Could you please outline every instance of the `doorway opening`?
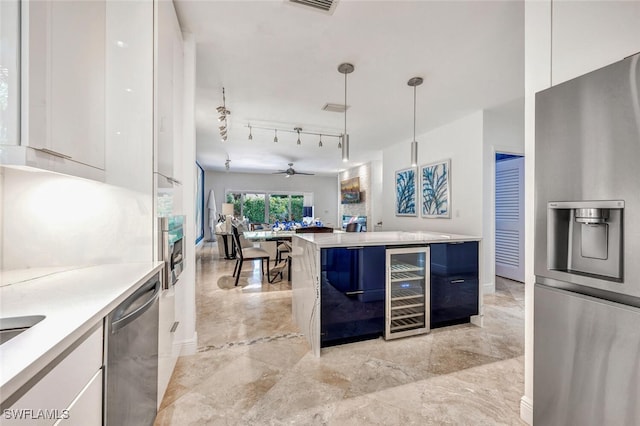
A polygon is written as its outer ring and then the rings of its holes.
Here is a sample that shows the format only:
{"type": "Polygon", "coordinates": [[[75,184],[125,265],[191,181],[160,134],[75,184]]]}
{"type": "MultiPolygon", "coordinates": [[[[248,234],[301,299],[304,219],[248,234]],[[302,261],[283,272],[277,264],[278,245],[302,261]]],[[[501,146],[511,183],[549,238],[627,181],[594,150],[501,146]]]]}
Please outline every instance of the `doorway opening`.
{"type": "Polygon", "coordinates": [[[497,152],[495,158],[495,274],[499,276],[524,283],[524,156],[516,154],[497,152]]]}

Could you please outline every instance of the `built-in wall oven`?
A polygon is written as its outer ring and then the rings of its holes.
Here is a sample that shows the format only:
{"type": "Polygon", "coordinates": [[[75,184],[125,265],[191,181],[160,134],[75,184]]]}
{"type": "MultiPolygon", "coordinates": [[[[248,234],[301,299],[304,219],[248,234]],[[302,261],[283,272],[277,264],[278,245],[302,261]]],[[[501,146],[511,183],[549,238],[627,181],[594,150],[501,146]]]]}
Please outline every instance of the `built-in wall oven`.
{"type": "Polygon", "coordinates": [[[179,276],[182,272],[185,255],[184,251],[185,247],[184,240],[185,235],[184,230],[185,216],[169,216],[159,218],[159,259],[165,262],[163,285],[163,289],[167,289],[176,284],[179,276]]]}

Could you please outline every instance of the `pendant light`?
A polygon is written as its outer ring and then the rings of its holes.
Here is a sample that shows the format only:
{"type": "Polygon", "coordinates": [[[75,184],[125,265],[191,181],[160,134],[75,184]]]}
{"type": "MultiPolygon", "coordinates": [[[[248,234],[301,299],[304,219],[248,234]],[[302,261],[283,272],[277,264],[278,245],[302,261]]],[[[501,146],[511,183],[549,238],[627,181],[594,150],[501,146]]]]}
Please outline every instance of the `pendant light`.
{"type": "Polygon", "coordinates": [[[347,132],[347,74],[354,72],[354,66],[349,63],[343,63],[338,66],[338,71],[345,75],[345,83],[344,122],[344,133],[342,137],[342,161],[345,162],[349,161],[349,136],[347,132]]]}
{"type": "Polygon", "coordinates": [[[249,124],[248,128],[249,126],[249,133],[248,140],[251,140],[249,141],[253,140],[252,132],[252,128],[249,124]]]}
{"type": "Polygon", "coordinates": [[[320,134],[319,139],[319,143],[318,145],[319,147],[323,147],[322,138],[322,134],[320,134]]]}
{"type": "Polygon", "coordinates": [[[413,167],[417,166],[418,158],[418,145],[415,136],[416,110],[416,87],[423,83],[423,78],[419,77],[414,77],[409,80],[407,84],[414,88],[413,118],[413,139],[411,143],[411,166],[413,167]]]}
{"type": "Polygon", "coordinates": [[[274,140],[273,138],[274,143],[277,143],[278,141],[277,133],[277,129],[275,129],[275,133],[274,140]]]}

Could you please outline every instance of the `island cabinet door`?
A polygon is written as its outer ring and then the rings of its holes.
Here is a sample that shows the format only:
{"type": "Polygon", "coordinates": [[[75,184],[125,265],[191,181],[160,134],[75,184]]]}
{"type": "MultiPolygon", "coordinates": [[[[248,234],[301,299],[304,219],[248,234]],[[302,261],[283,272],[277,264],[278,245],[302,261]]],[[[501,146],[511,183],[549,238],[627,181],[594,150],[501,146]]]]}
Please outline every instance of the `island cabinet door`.
{"type": "Polygon", "coordinates": [[[385,246],[374,246],[372,247],[346,247],[322,249],[321,260],[322,264],[321,301],[321,346],[328,346],[382,336],[384,329],[385,271],[385,246]]]}
{"type": "Polygon", "coordinates": [[[460,323],[469,322],[471,316],[478,314],[479,281],[478,276],[478,242],[473,241],[461,243],[444,243],[431,245],[431,328],[435,328],[460,323]]]}

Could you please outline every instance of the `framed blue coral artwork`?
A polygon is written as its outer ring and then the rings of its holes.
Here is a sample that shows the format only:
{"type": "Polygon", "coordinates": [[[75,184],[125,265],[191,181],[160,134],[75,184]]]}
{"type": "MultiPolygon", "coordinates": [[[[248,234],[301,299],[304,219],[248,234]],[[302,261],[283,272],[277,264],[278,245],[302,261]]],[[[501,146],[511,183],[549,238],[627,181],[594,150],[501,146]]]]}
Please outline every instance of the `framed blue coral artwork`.
{"type": "Polygon", "coordinates": [[[396,216],[417,216],[416,200],[417,190],[416,186],[417,181],[416,170],[415,168],[410,168],[397,171],[395,172],[396,204],[396,216]]]}
{"type": "Polygon", "coordinates": [[[451,192],[450,186],[451,159],[441,161],[426,165],[420,167],[421,189],[422,198],[421,201],[421,216],[425,218],[451,218],[450,203],[451,192]]]}

